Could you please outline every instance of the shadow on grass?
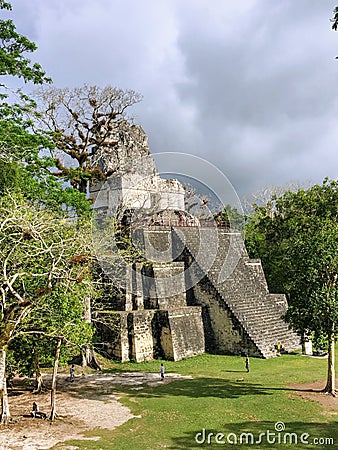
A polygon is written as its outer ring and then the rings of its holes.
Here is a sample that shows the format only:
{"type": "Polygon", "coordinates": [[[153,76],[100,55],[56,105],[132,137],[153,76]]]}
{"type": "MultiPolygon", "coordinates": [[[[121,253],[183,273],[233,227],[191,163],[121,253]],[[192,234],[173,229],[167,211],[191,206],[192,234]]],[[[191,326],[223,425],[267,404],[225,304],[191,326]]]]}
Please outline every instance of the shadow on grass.
{"type": "Polygon", "coordinates": [[[229,398],[231,399],[249,395],[273,395],[263,386],[245,382],[236,382],[222,379],[201,377],[194,379],[182,379],[174,380],[169,383],[158,383],[152,386],[142,385],[125,385],[120,383],[114,384],[113,382],[100,387],[94,385],[90,386],[82,386],[77,389],[71,390],[67,390],[68,394],[77,398],[93,398],[94,395],[97,400],[101,400],[106,401],[106,395],[112,393],[116,390],[139,398],[162,398],[176,396],[183,396],[193,398],[205,398],[209,397],[220,398],[229,398]]]}
{"type": "Polygon", "coordinates": [[[263,385],[251,383],[242,379],[237,381],[220,378],[199,377],[190,379],[176,379],[166,382],[169,377],[166,377],[164,383],[150,381],[150,385],[140,381],[128,383],[128,380],[116,382],[112,380],[107,380],[104,385],[99,386],[94,384],[87,386],[80,386],[76,389],[66,390],[70,395],[79,398],[95,398],[99,400],[105,401],[107,395],[118,391],[140,398],[155,398],[176,397],[181,396],[191,398],[215,398],[234,399],[244,396],[261,395],[259,396],[273,395],[274,391],[305,392],[321,392],[310,389],[299,389],[284,387],[267,387],[263,385]]]}
{"type": "Polygon", "coordinates": [[[234,373],[247,373],[247,370],[224,370],[221,372],[234,373]]]}
{"type": "Polygon", "coordinates": [[[263,449],[280,449],[297,448],[304,449],[337,448],[338,438],[338,430],[331,425],[333,424],[322,423],[282,422],[276,420],[276,422],[246,422],[234,424],[225,424],[223,429],[200,429],[172,439],[172,446],[168,447],[172,450],[206,448],[210,449],[221,448],[263,449]]]}
{"type": "MultiPolygon", "coordinates": [[[[274,391],[305,392],[321,392],[320,390],[265,386],[261,384],[256,384],[241,378],[237,380],[230,380],[222,378],[198,377],[190,379],[170,379],[170,373],[166,377],[164,382],[148,380],[142,380],[142,374],[135,372],[128,372],[134,374],[130,379],[126,378],[112,379],[102,379],[97,383],[89,380],[88,384],[58,384],[58,392],[66,392],[71,396],[75,398],[92,399],[100,400],[105,402],[111,394],[118,392],[124,393],[137,398],[156,398],[177,397],[179,396],[191,398],[216,398],[233,399],[245,396],[259,395],[260,396],[273,395],[274,391]]],[[[24,393],[23,389],[19,391],[11,390],[9,396],[18,396],[24,393]]],[[[44,384],[49,387],[48,381],[44,384]]]]}
{"type": "Polygon", "coordinates": [[[138,392],[137,397],[154,397],[177,396],[182,396],[194,398],[214,397],[217,398],[237,398],[241,396],[254,395],[271,395],[264,386],[246,382],[237,382],[223,379],[213,378],[206,378],[201,377],[193,379],[177,380],[171,383],[158,386],[138,392]]]}

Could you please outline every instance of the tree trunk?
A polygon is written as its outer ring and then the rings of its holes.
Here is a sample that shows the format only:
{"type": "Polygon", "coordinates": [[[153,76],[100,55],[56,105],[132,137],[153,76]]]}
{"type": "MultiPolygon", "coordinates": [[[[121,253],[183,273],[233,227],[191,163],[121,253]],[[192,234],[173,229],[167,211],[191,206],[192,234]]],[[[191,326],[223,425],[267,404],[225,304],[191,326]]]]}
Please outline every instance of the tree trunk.
{"type": "Polygon", "coordinates": [[[6,375],[6,350],[2,349],[0,352],[0,393],[1,409],[0,424],[7,424],[10,420],[10,414],[8,398],[7,390],[6,375]]]}
{"type": "Polygon", "coordinates": [[[82,366],[85,367],[89,367],[95,370],[102,370],[102,368],[97,359],[94,350],[88,345],[86,345],[86,346],[82,352],[82,366]]]}
{"type": "Polygon", "coordinates": [[[85,297],[84,300],[84,319],[86,323],[91,323],[92,318],[91,313],[91,298],[89,297],[85,297]]]}
{"type": "MultiPolygon", "coordinates": [[[[85,348],[82,352],[82,366],[85,367],[90,367],[96,370],[102,370],[102,369],[96,357],[94,350],[87,344],[85,348]]],[[[91,312],[91,298],[89,297],[85,297],[84,300],[84,319],[86,323],[91,323],[92,319],[91,312]]]]}
{"type": "Polygon", "coordinates": [[[328,337],[328,368],[327,383],[324,392],[330,393],[331,395],[335,396],[336,392],[335,391],[335,342],[334,325],[332,325],[332,331],[328,337]]]}
{"type": "Polygon", "coordinates": [[[83,350],[81,354],[82,358],[82,367],[87,367],[87,359],[86,350],[87,349],[83,350]]]}
{"type": "Polygon", "coordinates": [[[61,337],[58,341],[56,349],[55,356],[53,372],[52,380],[51,393],[51,409],[50,420],[52,421],[55,419],[56,415],[56,384],[58,367],[60,352],[61,347],[62,343],[61,337]]]}
{"type": "Polygon", "coordinates": [[[33,392],[39,394],[42,392],[43,388],[43,380],[39,364],[39,359],[35,351],[34,351],[33,355],[34,361],[34,365],[35,375],[36,381],[35,379],[36,386],[33,392]]]}

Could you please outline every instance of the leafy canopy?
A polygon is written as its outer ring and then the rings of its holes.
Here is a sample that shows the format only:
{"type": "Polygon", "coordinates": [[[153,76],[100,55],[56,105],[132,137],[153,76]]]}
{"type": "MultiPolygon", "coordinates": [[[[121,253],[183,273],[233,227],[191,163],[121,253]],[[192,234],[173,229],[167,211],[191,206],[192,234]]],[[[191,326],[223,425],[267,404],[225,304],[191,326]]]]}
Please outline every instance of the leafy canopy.
{"type": "Polygon", "coordinates": [[[16,336],[28,331],[45,331],[52,335],[68,334],[75,319],[81,321],[83,317],[83,298],[92,296],[93,291],[91,282],[90,265],[91,257],[90,224],[87,220],[76,221],[63,218],[47,209],[30,204],[19,195],[7,197],[3,197],[0,202],[0,348],[6,347],[16,336]]]}
{"type": "Polygon", "coordinates": [[[273,291],[287,293],[290,305],[287,318],[294,328],[301,332],[308,330],[315,332],[319,336],[331,332],[333,326],[338,324],[338,293],[337,289],[338,255],[338,181],[325,179],[322,185],[316,185],[306,190],[301,188],[296,192],[289,191],[278,197],[273,197],[265,206],[257,207],[250,219],[246,231],[247,247],[252,257],[261,257],[270,287],[273,291]]]}
{"type": "MultiPolygon", "coordinates": [[[[26,57],[25,54],[34,52],[37,48],[35,44],[26,37],[18,33],[12,20],[4,20],[0,19],[0,75],[9,75],[21,78],[26,82],[31,81],[37,85],[50,80],[42,69],[39,63],[31,63],[31,60],[26,57]]],[[[5,10],[11,10],[12,8],[11,4],[2,0],[0,0],[0,9],[5,10]]]]}

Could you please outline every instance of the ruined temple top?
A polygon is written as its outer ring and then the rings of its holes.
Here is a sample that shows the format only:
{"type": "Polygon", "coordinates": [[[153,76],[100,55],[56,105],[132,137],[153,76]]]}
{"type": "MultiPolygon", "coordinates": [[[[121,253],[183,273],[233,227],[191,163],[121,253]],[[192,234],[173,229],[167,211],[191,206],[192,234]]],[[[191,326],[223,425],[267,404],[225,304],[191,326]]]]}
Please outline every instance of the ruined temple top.
{"type": "Polygon", "coordinates": [[[95,154],[93,158],[92,163],[98,166],[106,175],[120,175],[132,172],[142,174],[147,176],[156,175],[157,173],[153,159],[150,150],[148,142],[148,136],[140,125],[136,125],[132,124],[123,118],[114,123],[109,132],[107,137],[107,130],[103,129],[99,132],[105,136],[104,144],[95,154]]]}
{"type": "Polygon", "coordinates": [[[110,214],[118,207],[123,210],[144,210],[156,212],[170,210],[185,211],[185,189],[177,179],[162,179],[156,168],[148,143],[148,137],[141,126],[132,124],[125,119],[121,119],[109,127],[109,132],[103,128],[100,132],[104,140],[104,145],[95,153],[92,163],[98,166],[107,177],[106,181],[97,182],[89,188],[94,202],[92,209],[106,211],[110,214]]]}

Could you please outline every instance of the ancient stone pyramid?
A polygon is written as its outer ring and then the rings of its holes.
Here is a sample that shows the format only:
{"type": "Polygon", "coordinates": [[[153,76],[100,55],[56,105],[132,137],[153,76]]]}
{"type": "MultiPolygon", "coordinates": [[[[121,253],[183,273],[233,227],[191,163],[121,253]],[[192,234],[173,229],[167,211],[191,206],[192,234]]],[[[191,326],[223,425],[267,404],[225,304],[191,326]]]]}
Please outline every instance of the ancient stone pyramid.
{"type": "MultiPolygon", "coordinates": [[[[143,253],[145,263],[126,263],[123,267],[125,280],[121,293],[103,299],[107,309],[101,314],[100,329],[103,341],[102,352],[125,361],[132,359],[139,361],[160,357],[176,360],[206,352],[225,354],[248,355],[267,358],[277,355],[277,350],[290,351],[299,347],[299,337],[289,329],[282,317],[287,308],[285,295],[269,293],[266,281],[260,261],[249,258],[240,233],[231,229],[204,224],[197,220],[178,222],[174,218],[184,213],[184,189],[177,180],[161,180],[151,160],[148,166],[137,167],[135,155],[149,156],[146,136],[141,127],[131,128],[135,139],[123,137],[119,156],[113,151],[111,157],[108,150],[102,157],[101,166],[108,168],[112,174],[104,185],[93,186],[91,190],[95,201],[94,208],[112,217],[113,197],[119,201],[128,212],[128,216],[144,214],[147,220],[129,226],[132,240],[143,253]],[[142,143],[141,150],[137,150],[137,140],[142,143]],[[126,159],[134,161],[128,166],[126,159]],[[109,326],[114,321],[114,327],[109,326]]],[[[128,124],[123,122],[124,133],[128,132],[128,124]]]]}

